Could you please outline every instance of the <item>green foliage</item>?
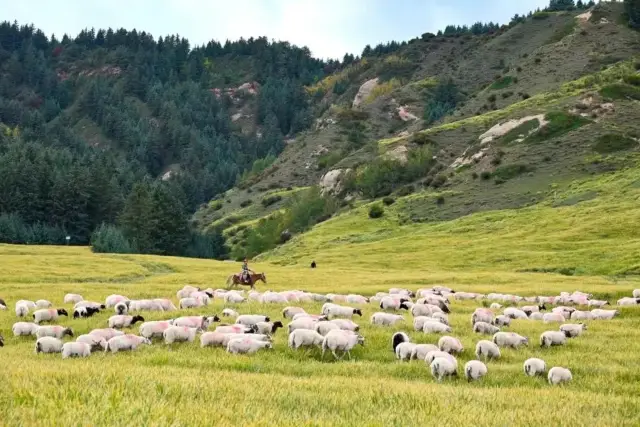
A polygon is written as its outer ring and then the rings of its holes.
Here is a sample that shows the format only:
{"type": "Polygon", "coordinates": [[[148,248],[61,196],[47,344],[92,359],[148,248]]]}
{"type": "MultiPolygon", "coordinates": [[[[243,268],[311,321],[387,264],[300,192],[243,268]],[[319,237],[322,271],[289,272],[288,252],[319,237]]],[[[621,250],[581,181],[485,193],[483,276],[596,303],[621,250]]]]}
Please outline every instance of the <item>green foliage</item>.
{"type": "Polygon", "coordinates": [[[427,134],[419,132],[417,132],[413,134],[409,140],[410,143],[416,144],[421,146],[424,145],[433,145],[433,146],[437,145],[427,134]]]}
{"type": "Polygon", "coordinates": [[[340,161],[344,156],[341,150],[333,150],[329,152],[322,155],[318,158],[318,169],[326,169],[331,167],[340,161]]]}
{"type": "Polygon", "coordinates": [[[600,89],[600,94],[604,97],[610,99],[617,100],[615,99],[624,100],[640,100],[640,88],[626,84],[622,83],[616,83],[605,86],[600,89]]]}
{"type": "Polygon", "coordinates": [[[255,160],[250,170],[245,171],[242,175],[240,185],[241,187],[243,184],[247,185],[251,183],[265,171],[269,167],[275,162],[276,158],[274,155],[268,155],[267,157],[255,160]]]}
{"type": "Polygon", "coordinates": [[[592,122],[590,120],[580,116],[563,112],[551,112],[546,114],[545,119],[549,122],[535,133],[527,138],[527,142],[538,142],[561,136],[571,131],[579,128],[592,122]]]}
{"type": "Polygon", "coordinates": [[[266,196],[261,200],[261,204],[265,207],[267,207],[277,203],[282,200],[282,196],[275,194],[277,195],[270,195],[266,196]]]}
{"type": "Polygon", "coordinates": [[[517,163],[515,164],[505,165],[499,167],[494,171],[492,175],[495,179],[496,183],[501,183],[525,173],[529,172],[533,170],[533,168],[525,164],[517,163]]]}
{"type": "Polygon", "coordinates": [[[365,120],[370,116],[367,112],[345,108],[337,108],[334,110],[340,129],[340,133],[346,137],[348,142],[348,147],[351,151],[357,149],[363,146],[366,141],[366,125],[365,120]]]}
{"type": "Polygon", "coordinates": [[[605,154],[620,151],[627,150],[638,146],[638,143],[634,140],[623,135],[617,134],[607,134],[599,137],[597,141],[593,147],[595,151],[601,154],[605,154]]]}
{"type": "Polygon", "coordinates": [[[347,80],[340,80],[336,81],[333,87],[333,93],[337,95],[341,95],[345,93],[349,86],[349,81],[347,80]]]}
{"type": "Polygon", "coordinates": [[[91,237],[90,245],[93,252],[102,253],[133,253],[135,252],[130,243],[126,238],[121,230],[114,226],[106,224],[101,224],[99,228],[94,231],[91,237]]]}
{"type": "Polygon", "coordinates": [[[372,205],[371,206],[368,213],[369,217],[369,218],[374,219],[381,218],[384,214],[384,210],[383,206],[377,203],[372,205]]]}
{"type": "Polygon", "coordinates": [[[372,89],[370,95],[365,99],[365,103],[369,104],[374,102],[378,98],[382,96],[387,95],[393,92],[397,88],[401,86],[400,80],[393,78],[377,85],[372,89]]]}
{"type": "Polygon", "coordinates": [[[455,110],[458,103],[462,98],[458,88],[453,81],[450,79],[446,81],[439,82],[436,87],[428,91],[424,113],[424,119],[427,124],[430,124],[440,119],[455,110]]]}
{"type": "Polygon", "coordinates": [[[405,58],[394,55],[390,55],[380,62],[377,68],[377,74],[382,82],[388,81],[393,79],[406,80],[410,78],[417,65],[405,58]]]}
{"type": "Polygon", "coordinates": [[[550,0],[549,6],[548,6],[547,10],[552,11],[559,11],[574,10],[575,8],[575,4],[574,0],[550,0]]]}
{"type": "Polygon", "coordinates": [[[395,199],[392,197],[387,196],[382,199],[383,204],[387,206],[393,205],[395,203],[395,199]]]}
{"type": "Polygon", "coordinates": [[[640,29],[640,0],[624,0],[625,10],[629,20],[629,27],[636,29],[640,29]]]}
{"type": "Polygon", "coordinates": [[[538,119],[533,119],[525,122],[513,129],[508,132],[500,138],[500,142],[504,144],[508,144],[518,139],[523,134],[525,138],[532,131],[536,129],[541,125],[538,119]]]}
{"type": "Polygon", "coordinates": [[[240,204],[240,207],[243,208],[244,208],[251,205],[254,202],[250,199],[245,199],[247,200],[243,200],[240,204]]]}
{"type": "Polygon", "coordinates": [[[548,18],[553,15],[552,13],[543,11],[538,11],[533,14],[532,17],[535,20],[544,20],[548,18]]]}
{"type": "Polygon", "coordinates": [[[413,185],[406,185],[399,188],[396,193],[398,197],[402,197],[407,196],[411,194],[415,191],[415,189],[413,185]]]}
{"type": "Polygon", "coordinates": [[[504,76],[497,80],[490,86],[490,90],[498,90],[503,89],[511,85],[514,81],[514,77],[510,76],[504,76]]]}
{"type": "MultiPolygon", "coordinates": [[[[2,213],[0,216],[0,243],[21,244],[47,244],[58,245],[65,244],[66,231],[60,228],[51,226],[41,223],[26,224],[19,215],[2,213]]],[[[77,244],[77,241],[71,241],[72,244],[77,244]]]]}
{"type": "Polygon", "coordinates": [[[497,96],[494,94],[492,94],[487,98],[488,102],[493,103],[495,103],[497,99],[497,96]]]}
{"type": "Polygon", "coordinates": [[[636,86],[640,86],[640,74],[632,74],[623,77],[623,81],[628,84],[631,85],[636,86]]]}
{"type": "Polygon", "coordinates": [[[220,230],[216,228],[206,233],[191,232],[190,239],[184,252],[184,256],[194,258],[219,259],[228,259],[228,252],[226,247],[224,238],[220,230]]]}

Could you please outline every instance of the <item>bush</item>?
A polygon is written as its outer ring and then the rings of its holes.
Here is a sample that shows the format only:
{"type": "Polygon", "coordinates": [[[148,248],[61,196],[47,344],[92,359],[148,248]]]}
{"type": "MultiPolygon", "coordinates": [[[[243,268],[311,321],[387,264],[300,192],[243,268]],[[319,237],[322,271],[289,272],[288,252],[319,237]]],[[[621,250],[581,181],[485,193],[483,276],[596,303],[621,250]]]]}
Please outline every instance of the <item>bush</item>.
{"type": "Polygon", "coordinates": [[[184,256],[194,258],[219,259],[228,259],[228,253],[225,244],[225,240],[220,229],[215,229],[203,234],[195,232],[191,233],[190,240],[185,250],[184,256]]]}
{"type": "Polygon", "coordinates": [[[389,206],[395,203],[395,199],[391,197],[384,197],[382,201],[384,205],[389,206]]]}
{"type": "Polygon", "coordinates": [[[426,124],[430,124],[440,119],[453,111],[461,100],[462,97],[457,87],[450,78],[448,81],[438,83],[438,85],[427,93],[427,99],[423,116],[426,124]]]}
{"type": "Polygon", "coordinates": [[[220,210],[223,206],[222,202],[218,200],[219,201],[215,201],[210,204],[210,208],[215,211],[216,211],[220,210]]]}
{"type": "Polygon", "coordinates": [[[518,176],[524,173],[528,172],[533,169],[527,165],[518,163],[516,164],[506,165],[497,168],[493,174],[494,178],[495,178],[497,183],[501,183],[518,176]]]}
{"type": "Polygon", "coordinates": [[[121,230],[114,226],[110,225],[102,224],[98,229],[93,232],[90,243],[91,245],[92,252],[101,253],[135,253],[135,252],[131,244],[125,237],[121,230]]]}
{"type": "Polygon", "coordinates": [[[512,91],[508,91],[501,94],[501,95],[503,99],[505,99],[510,97],[514,94],[513,93],[512,91]]]}
{"type": "Polygon", "coordinates": [[[2,214],[0,217],[0,243],[21,244],[53,244],[58,245],[65,244],[66,231],[63,228],[37,223],[30,225],[24,223],[20,216],[13,214],[2,214]]]}
{"type": "Polygon", "coordinates": [[[604,87],[600,90],[600,93],[604,98],[625,100],[631,99],[636,100],[640,100],[640,88],[630,85],[622,83],[613,83],[615,84],[608,85],[604,87]]]}
{"type": "Polygon", "coordinates": [[[437,205],[443,205],[445,203],[445,199],[444,196],[441,195],[437,197],[436,202],[437,205]]]}
{"type": "Polygon", "coordinates": [[[530,98],[530,95],[526,93],[522,93],[521,96],[523,100],[526,100],[530,98]]]}
{"type": "Polygon", "coordinates": [[[493,103],[495,102],[497,98],[495,94],[490,95],[487,99],[489,101],[487,102],[493,103]]]}
{"type": "Polygon", "coordinates": [[[506,88],[514,82],[514,78],[511,76],[505,76],[501,78],[500,78],[493,83],[490,87],[491,90],[498,90],[506,88]]]}
{"type": "Polygon", "coordinates": [[[474,180],[478,178],[479,177],[478,173],[474,171],[471,176],[472,176],[472,180],[473,178],[474,180]]]}
{"type": "Polygon", "coordinates": [[[253,203],[251,199],[246,199],[248,200],[245,200],[240,203],[240,207],[243,208],[248,206],[252,204],[253,203]]]}
{"type": "Polygon", "coordinates": [[[631,74],[633,75],[628,75],[623,77],[624,82],[630,85],[636,86],[640,86],[640,74],[631,74]]]}
{"type": "Polygon", "coordinates": [[[522,72],[522,67],[518,66],[516,69],[517,72],[522,72]]]}
{"type": "Polygon", "coordinates": [[[279,195],[270,195],[272,196],[268,196],[264,197],[261,201],[261,204],[265,207],[267,207],[276,203],[282,200],[282,197],[279,195]]]}
{"type": "Polygon", "coordinates": [[[447,180],[447,175],[444,173],[438,173],[440,174],[436,175],[430,185],[434,188],[438,188],[445,184],[447,180]]]}
{"type": "Polygon", "coordinates": [[[608,134],[599,137],[597,141],[594,145],[594,150],[600,154],[604,154],[611,153],[619,151],[627,150],[638,146],[638,144],[635,140],[631,139],[619,134],[608,134]]]}
{"type": "Polygon", "coordinates": [[[374,219],[376,219],[382,217],[384,213],[384,209],[381,205],[377,204],[375,204],[370,207],[369,212],[369,218],[374,219]]]}
{"type": "Polygon", "coordinates": [[[402,187],[401,187],[396,193],[398,197],[403,197],[412,194],[415,190],[414,186],[412,185],[407,185],[402,187]]]}
{"type": "Polygon", "coordinates": [[[343,153],[339,150],[337,150],[321,155],[318,159],[318,168],[322,170],[322,169],[326,169],[331,167],[340,161],[343,157],[343,153]]]}
{"type": "Polygon", "coordinates": [[[575,115],[564,112],[551,112],[546,114],[545,118],[549,123],[545,126],[541,128],[527,139],[530,142],[542,141],[545,140],[558,137],[587,124],[591,123],[591,121],[578,115],[575,115]]]}
{"type": "Polygon", "coordinates": [[[413,143],[417,145],[437,145],[434,141],[430,139],[428,135],[424,133],[417,132],[412,135],[409,141],[409,142],[413,143]]]}
{"type": "Polygon", "coordinates": [[[491,172],[487,171],[482,171],[484,172],[481,172],[480,176],[482,180],[489,180],[491,177],[491,172]]]}
{"type": "Polygon", "coordinates": [[[541,58],[535,58],[534,62],[537,64],[540,64],[541,62],[541,58]]]}

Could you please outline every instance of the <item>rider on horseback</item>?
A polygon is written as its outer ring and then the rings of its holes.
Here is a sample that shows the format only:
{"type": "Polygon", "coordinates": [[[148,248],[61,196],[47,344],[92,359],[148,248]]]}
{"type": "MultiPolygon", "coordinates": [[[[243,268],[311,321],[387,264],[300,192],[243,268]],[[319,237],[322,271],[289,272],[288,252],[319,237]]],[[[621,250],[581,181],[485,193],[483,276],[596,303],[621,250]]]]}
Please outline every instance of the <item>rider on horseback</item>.
{"type": "Polygon", "coordinates": [[[248,261],[246,257],[245,256],[242,266],[242,270],[240,278],[241,278],[242,282],[246,283],[250,283],[250,278],[249,273],[254,273],[248,266],[248,261]]]}

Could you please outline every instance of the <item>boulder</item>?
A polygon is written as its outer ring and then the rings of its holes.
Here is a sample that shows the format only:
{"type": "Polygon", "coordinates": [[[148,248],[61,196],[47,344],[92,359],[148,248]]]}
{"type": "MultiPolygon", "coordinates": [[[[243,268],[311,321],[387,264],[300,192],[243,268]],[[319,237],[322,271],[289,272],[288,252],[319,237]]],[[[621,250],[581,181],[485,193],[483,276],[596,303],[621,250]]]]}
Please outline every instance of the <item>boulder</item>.
{"type": "Polygon", "coordinates": [[[340,191],[340,177],[350,171],[350,169],[335,169],[326,173],[321,179],[319,185],[323,194],[328,193],[336,193],[340,191]]]}
{"type": "Polygon", "coordinates": [[[378,84],[378,77],[373,79],[369,80],[362,84],[359,90],[354,99],[353,104],[353,108],[359,107],[369,96],[373,90],[378,84]]]}

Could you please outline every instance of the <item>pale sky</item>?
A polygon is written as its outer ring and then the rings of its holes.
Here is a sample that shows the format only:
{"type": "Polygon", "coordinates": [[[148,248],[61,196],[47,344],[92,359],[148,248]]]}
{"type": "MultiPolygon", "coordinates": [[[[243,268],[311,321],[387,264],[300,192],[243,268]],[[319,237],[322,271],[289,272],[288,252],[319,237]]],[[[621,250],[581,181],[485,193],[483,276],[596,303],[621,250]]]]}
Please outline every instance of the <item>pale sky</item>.
{"type": "Polygon", "coordinates": [[[65,33],[74,36],[84,28],[123,28],[149,32],[156,38],[170,34],[178,34],[190,40],[192,46],[203,44],[212,39],[220,41],[262,36],[278,40],[285,40],[299,46],[308,46],[316,57],[342,58],[345,52],[360,54],[366,44],[375,45],[381,42],[409,40],[426,32],[435,32],[449,24],[469,25],[477,21],[505,23],[516,13],[523,14],[538,7],[544,8],[549,0],[224,0],[0,0],[0,20],[16,20],[21,24],[32,23],[50,36],[53,32],[59,39],[65,33]]]}

